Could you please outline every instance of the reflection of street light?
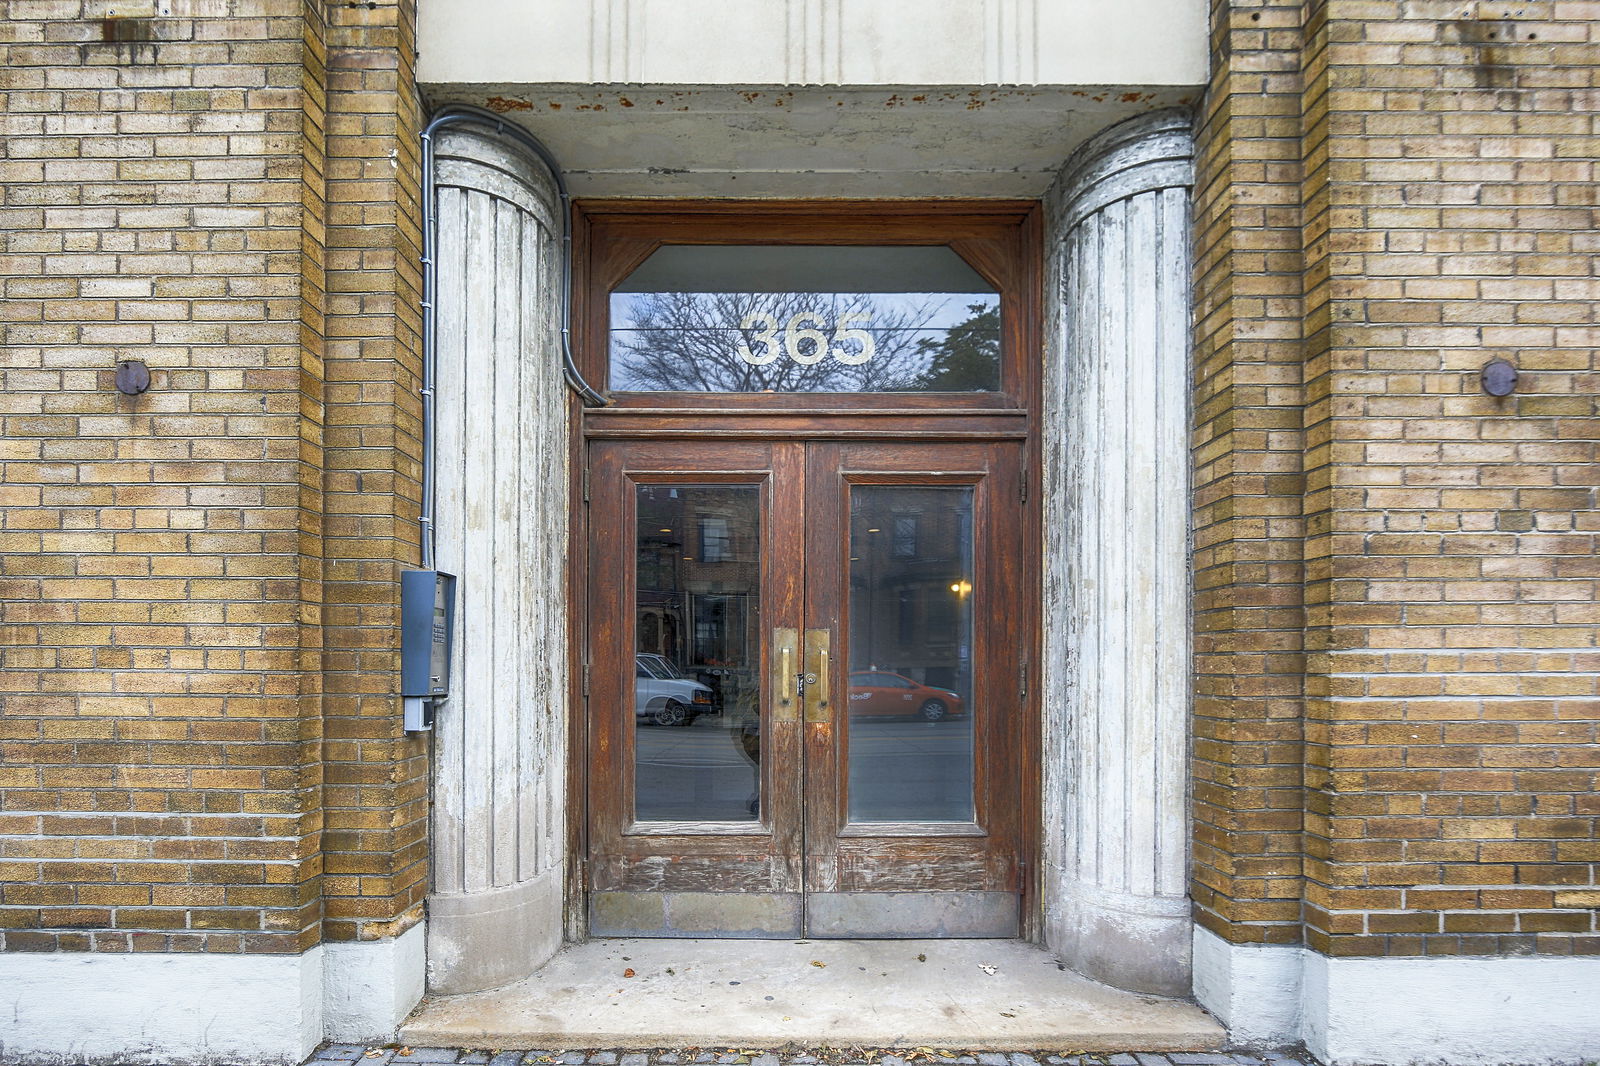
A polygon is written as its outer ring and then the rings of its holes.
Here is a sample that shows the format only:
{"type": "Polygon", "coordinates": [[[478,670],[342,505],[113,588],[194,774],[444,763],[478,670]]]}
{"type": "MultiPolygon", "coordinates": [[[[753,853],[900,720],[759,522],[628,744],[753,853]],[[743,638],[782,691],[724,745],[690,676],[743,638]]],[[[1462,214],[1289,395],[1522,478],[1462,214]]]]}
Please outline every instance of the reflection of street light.
{"type": "Polygon", "coordinates": [[[972,584],[968,581],[963,579],[949,585],[949,590],[958,595],[963,597],[971,593],[972,589],[972,584]]]}

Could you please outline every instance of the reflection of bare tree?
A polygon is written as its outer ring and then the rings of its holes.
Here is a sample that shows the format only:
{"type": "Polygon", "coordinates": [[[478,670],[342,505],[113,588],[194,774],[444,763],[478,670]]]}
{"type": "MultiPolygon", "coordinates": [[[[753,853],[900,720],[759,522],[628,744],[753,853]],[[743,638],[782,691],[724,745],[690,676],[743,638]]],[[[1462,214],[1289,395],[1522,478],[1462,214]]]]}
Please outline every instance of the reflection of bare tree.
{"type": "MultiPolygon", "coordinates": [[[[766,293],[697,293],[665,292],[629,296],[630,328],[613,333],[611,388],[619,390],[733,392],[901,391],[917,389],[933,354],[918,343],[917,330],[927,328],[937,308],[934,303],[909,304],[896,298],[892,307],[868,294],[766,293]],[[871,332],[875,348],[873,358],[854,366],[826,354],[813,364],[799,363],[783,351],[783,326],[800,313],[814,313],[831,341],[834,325],[850,314],[872,316],[861,326],[871,332]],[[747,325],[762,316],[777,324],[777,358],[763,365],[751,365],[740,349],[764,358],[767,353],[758,328],[747,325]]],[[[838,346],[854,355],[861,353],[858,342],[848,341],[838,346]]],[[[802,355],[817,355],[812,340],[800,342],[802,355]]]]}

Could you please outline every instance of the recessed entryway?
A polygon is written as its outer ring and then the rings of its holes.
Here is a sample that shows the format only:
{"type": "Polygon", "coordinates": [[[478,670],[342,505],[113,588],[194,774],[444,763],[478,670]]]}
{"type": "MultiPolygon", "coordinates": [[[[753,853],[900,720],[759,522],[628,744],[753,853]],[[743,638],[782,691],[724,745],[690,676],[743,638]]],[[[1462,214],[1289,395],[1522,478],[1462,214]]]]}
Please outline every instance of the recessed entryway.
{"type": "Polygon", "coordinates": [[[1191,1003],[1113,990],[1065,970],[1047,952],[1015,940],[840,940],[770,941],[611,939],[569,946],[530,978],[504,989],[426,1001],[399,1032],[409,1044],[509,1048],[832,1045],[904,1046],[1083,1051],[1188,1051],[1220,1048],[1226,1035],[1220,1025],[1191,1003]]]}
{"type": "MultiPolygon", "coordinates": [[[[725,727],[747,686],[711,648],[749,622],[726,588],[698,587],[696,649],[679,650],[687,615],[624,598],[640,641],[606,663],[589,644],[589,502],[599,483],[581,475],[597,447],[716,443],[1022,444],[1023,524],[1014,541],[1026,594],[1005,605],[1024,634],[1008,662],[1027,694],[999,709],[1020,743],[1018,877],[1021,940],[1046,943],[1078,970],[1129,987],[1170,994],[1188,989],[1186,638],[1185,435],[1184,194],[1189,143],[1182,115],[1114,131],[1066,173],[1050,203],[585,203],[574,213],[573,358],[616,402],[574,418],[554,366],[527,359],[531,343],[555,336],[561,213],[538,164],[487,137],[456,131],[439,142],[440,235],[441,375],[460,402],[440,408],[440,565],[494,578],[461,602],[460,676],[471,679],[435,735],[428,987],[446,994],[508,985],[552,957],[562,940],[590,937],[593,889],[593,721],[618,709],[595,704],[593,685],[609,669],[616,699],[637,705],[639,655],[721,693],[721,717],[689,705],[695,725],[642,723],[632,707],[616,725],[648,736],[664,772],[676,750],[723,722],[708,804],[685,778],[656,777],[658,801],[749,822],[754,767],[725,727]],[[643,337],[651,313],[721,306],[702,294],[674,302],[650,277],[628,282],[655,254],[683,248],[671,272],[705,270],[772,247],[804,250],[788,266],[802,275],[816,248],[860,252],[829,258],[828,284],[849,288],[845,260],[871,258],[872,277],[924,269],[883,249],[946,249],[1000,296],[998,379],[992,357],[991,300],[962,272],[926,263],[928,284],[962,301],[905,352],[930,359],[896,384],[961,382],[968,391],[778,392],[691,393],[667,375],[653,392],[615,390],[611,362],[633,375],[681,368],[681,360],[644,358],[717,323],[715,315],[643,337]],[[613,337],[613,297],[636,333],[613,337]]],[[[864,374],[867,331],[879,356],[892,350],[854,304],[774,310],[764,304],[721,317],[733,357],[761,372],[864,374]]],[[[728,556],[736,517],[706,511],[680,555],[728,556]]],[[[960,691],[961,673],[899,656],[879,664],[915,683],[960,691]]],[[[898,634],[903,601],[914,630],[918,601],[894,591],[879,622],[898,634]]],[[[636,758],[608,777],[613,788],[640,781],[636,758]]],[[[784,264],[743,258],[732,280],[784,264]]],[[[880,731],[909,733],[921,722],[890,714],[880,731]]],[[[760,618],[754,635],[771,649],[773,624],[760,618]]],[[[855,684],[830,699],[841,719],[855,684]]],[[[770,691],[770,655],[753,670],[770,691]]],[[[834,629],[835,648],[849,647],[849,626],[834,629]]]]}

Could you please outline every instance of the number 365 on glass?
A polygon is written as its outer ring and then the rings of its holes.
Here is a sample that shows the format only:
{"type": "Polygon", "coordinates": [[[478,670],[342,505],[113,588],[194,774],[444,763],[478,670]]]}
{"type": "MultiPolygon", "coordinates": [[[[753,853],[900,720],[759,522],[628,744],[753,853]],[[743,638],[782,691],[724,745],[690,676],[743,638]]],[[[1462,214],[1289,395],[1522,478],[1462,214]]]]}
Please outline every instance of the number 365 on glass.
{"type": "Polygon", "coordinates": [[[753,312],[740,319],[741,337],[738,354],[747,364],[759,366],[770,364],[784,353],[796,364],[813,365],[830,356],[844,365],[861,365],[872,359],[876,351],[874,337],[865,327],[871,324],[872,314],[853,312],[841,314],[835,322],[831,338],[825,331],[827,327],[826,316],[813,312],[800,312],[790,317],[780,330],[776,316],[763,312],[753,312]],[[748,335],[754,331],[753,343],[748,335]]]}

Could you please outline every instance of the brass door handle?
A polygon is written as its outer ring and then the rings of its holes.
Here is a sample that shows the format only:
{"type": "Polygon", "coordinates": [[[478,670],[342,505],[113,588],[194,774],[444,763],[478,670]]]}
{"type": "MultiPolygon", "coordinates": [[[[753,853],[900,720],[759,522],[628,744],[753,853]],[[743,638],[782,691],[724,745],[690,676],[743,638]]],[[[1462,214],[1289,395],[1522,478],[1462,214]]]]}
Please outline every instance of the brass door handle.
{"type": "Polygon", "coordinates": [[[797,678],[796,663],[799,641],[799,630],[791,628],[775,628],[773,632],[773,667],[772,686],[774,694],[774,721],[779,722],[797,721],[799,713],[797,702],[796,684],[797,678]]]}
{"type": "Polygon", "coordinates": [[[808,629],[805,634],[806,648],[807,682],[805,692],[806,712],[805,716],[807,723],[829,723],[832,717],[831,708],[829,670],[831,631],[826,629],[808,629]]]}

